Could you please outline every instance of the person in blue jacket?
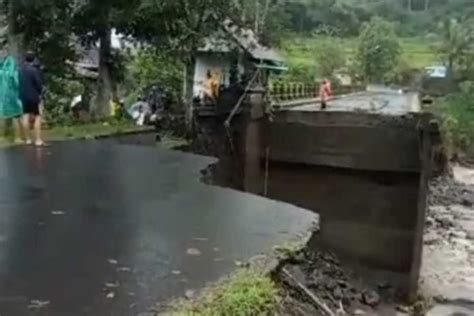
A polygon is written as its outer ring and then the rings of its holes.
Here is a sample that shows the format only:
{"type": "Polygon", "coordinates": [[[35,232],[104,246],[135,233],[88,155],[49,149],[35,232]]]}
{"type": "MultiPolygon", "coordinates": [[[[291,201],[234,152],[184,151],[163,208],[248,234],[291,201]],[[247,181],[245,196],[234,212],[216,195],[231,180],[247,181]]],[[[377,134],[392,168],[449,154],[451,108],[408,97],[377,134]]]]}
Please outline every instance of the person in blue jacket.
{"type": "MultiPolygon", "coordinates": [[[[45,144],[42,138],[41,130],[42,120],[42,105],[43,83],[41,72],[35,65],[36,59],[33,53],[29,52],[25,55],[25,60],[20,69],[19,76],[19,87],[20,85],[19,93],[20,99],[23,105],[24,119],[24,125],[28,127],[31,120],[33,122],[34,130],[34,144],[37,146],[44,146],[45,144]]],[[[33,143],[28,128],[27,131],[27,143],[33,143]]]]}

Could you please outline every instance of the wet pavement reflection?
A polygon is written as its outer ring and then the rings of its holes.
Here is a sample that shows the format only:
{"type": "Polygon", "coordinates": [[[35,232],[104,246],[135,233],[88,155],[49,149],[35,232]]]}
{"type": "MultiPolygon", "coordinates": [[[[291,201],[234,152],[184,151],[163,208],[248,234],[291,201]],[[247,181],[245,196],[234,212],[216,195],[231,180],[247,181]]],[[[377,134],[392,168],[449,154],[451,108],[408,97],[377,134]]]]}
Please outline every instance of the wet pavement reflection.
{"type": "Polygon", "coordinates": [[[307,231],[315,219],[315,215],[292,206],[223,188],[208,186],[200,182],[200,171],[214,161],[209,158],[152,148],[81,142],[60,144],[42,149],[19,147],[0,151],[0,314],[11,316],[40,315],[93,315],[108,316],[134,315],[145,310],[155,303],[183,295],[187,289],[196,289],[216,280],[235,269],[235,262],[250,258],[307,231]]]}

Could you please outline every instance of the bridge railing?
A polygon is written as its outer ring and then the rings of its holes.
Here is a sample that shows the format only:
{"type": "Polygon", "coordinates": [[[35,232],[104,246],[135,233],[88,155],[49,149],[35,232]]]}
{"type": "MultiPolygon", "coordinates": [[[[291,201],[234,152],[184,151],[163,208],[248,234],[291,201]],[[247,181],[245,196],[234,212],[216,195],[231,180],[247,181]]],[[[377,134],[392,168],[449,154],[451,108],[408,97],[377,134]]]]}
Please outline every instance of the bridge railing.
{"type": "MultiPolygon", "coordinates": [[[[319,93],[320,83],[313,83],[291,82],[275,82],[270,84],[269,94],[270,100],[274,103],[279,103],[288,101],[319,98],[319,93]]],[[[342,95],[363,90],[363,88],[358,86],[339,86],[334,88],[333,95],[342,95]]]]}

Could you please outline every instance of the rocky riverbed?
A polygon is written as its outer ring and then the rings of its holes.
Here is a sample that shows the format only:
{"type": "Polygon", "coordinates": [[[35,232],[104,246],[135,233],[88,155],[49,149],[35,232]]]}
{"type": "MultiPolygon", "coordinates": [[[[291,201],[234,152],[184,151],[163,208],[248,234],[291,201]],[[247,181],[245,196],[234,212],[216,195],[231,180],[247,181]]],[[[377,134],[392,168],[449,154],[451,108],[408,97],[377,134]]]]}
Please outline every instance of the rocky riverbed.
{"type": "Polygon", "coordinates": [[[438,178],[432,181],[428,215],[426,224],[425,243],[423,255],[423,267],[421,273],[421,289],[425,296],[434,297],[434,306],[426,315],[431,316],[468,315],[474,315],[474,177],[474,170],[454,165],[452,175],[438,178]]]}
{"type": "Polygon", "coordinates": [[[284,290],[283,309],[281,315],[305,316],[310,315],[365,315],[369,316],[380,315],[408,315],[411,308],[396,304],[396,294],[394,289],[387,281],[374,286],[362,281],[356,273],[349,269],[343,267],[337,257],[329,253],[317,252],[301,254],[293,261],[284,266],[280,272],[280,277],[282,281],[284,290]]]}

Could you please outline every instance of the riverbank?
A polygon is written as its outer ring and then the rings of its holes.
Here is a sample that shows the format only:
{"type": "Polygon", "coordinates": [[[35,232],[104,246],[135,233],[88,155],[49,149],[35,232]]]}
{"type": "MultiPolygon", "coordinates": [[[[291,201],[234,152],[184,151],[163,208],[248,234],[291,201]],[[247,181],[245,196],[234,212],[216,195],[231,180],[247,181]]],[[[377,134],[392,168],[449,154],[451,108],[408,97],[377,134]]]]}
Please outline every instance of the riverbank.
{"type": "Polygon", "coordinates": [[[452,176],[441,177],[432,181],[424,244],[423,263],[420,282],[423,293],[434,298],[434,307],[426,314],[429,316],[462,315],[472,315],[474,311],[474,204],[474,169],[456,165],[452,169],[452,176]]]}

